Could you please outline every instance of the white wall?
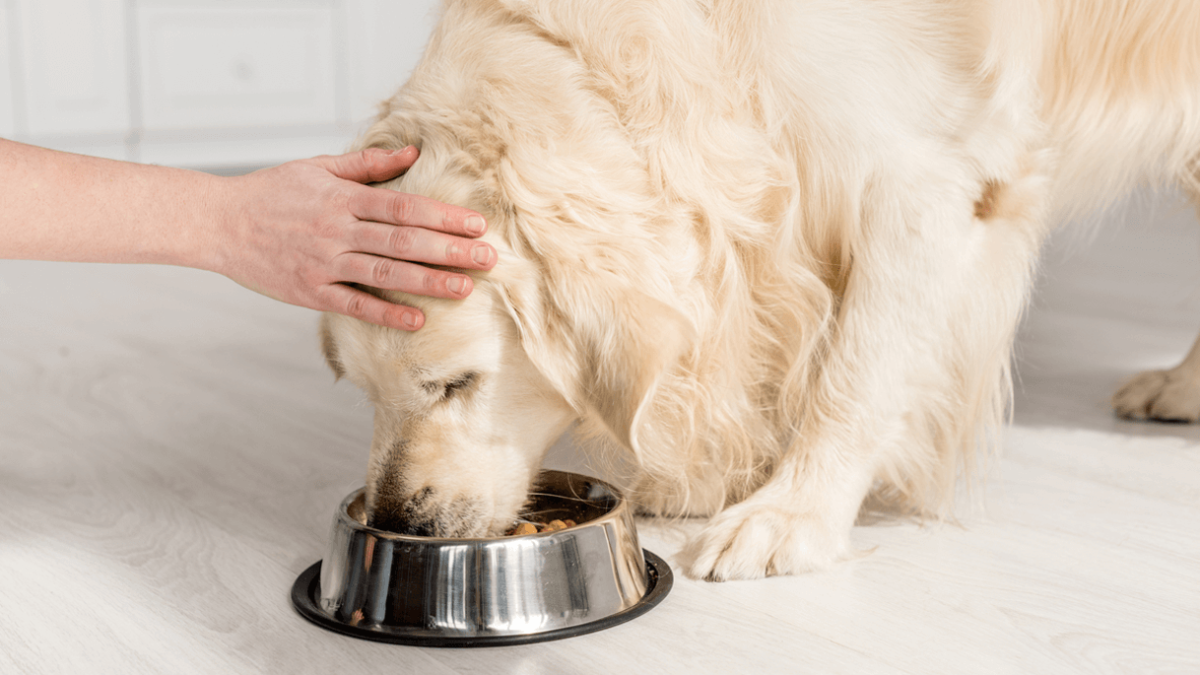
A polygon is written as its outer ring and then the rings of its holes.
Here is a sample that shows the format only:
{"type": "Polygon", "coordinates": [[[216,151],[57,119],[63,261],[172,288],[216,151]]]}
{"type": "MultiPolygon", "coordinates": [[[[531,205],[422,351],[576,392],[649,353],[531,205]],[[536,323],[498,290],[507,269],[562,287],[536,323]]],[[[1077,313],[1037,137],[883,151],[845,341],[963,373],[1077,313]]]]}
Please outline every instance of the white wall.
{"type": "Polygon", "coordinates": [[[376,104],[402,84],[419,58],[436,17],[436,0],[0,0],[0,136],[64,150],[140,161],[213,170],[242,170],[315,154],[342,152],[374,113],[376,104]]]}
{"type": "Polygon", "coordinates": [[[10,35],[7,2],[0,2],[0,137],[11,137],[15,131],[13,89],[11,79],[12,69],[10,51],[11,40],[10,35]]]}

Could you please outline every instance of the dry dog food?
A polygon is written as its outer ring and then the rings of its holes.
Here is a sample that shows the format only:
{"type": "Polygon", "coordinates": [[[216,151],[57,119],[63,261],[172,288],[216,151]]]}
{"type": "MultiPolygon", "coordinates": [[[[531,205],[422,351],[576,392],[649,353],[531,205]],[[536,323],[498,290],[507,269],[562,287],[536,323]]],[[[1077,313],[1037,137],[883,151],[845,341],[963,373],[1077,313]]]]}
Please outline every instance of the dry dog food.
{"type": "Polygon", "coordinates": [[[511,528],[506,532],[506,536],[521,536],[544,532],[553,532],[575,526],[577,524],[574,520],[568,519],[564,520],[558,519],[554,519],[547,523],[539,523],[532,521],[524,521],[511,528]]]}

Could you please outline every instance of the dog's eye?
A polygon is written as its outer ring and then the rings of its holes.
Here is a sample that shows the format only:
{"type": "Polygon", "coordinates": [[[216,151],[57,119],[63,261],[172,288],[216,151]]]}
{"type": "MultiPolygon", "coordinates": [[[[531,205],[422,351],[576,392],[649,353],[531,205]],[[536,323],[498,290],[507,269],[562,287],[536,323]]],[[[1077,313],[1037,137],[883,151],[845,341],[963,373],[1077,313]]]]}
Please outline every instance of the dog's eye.
{"type": "Polygon", "coordinates": [[[429,382],[424,384],[423,388],[431,394],[436,395],[440,395],[441,400],[446,400],[452,397],[457,393],[471,386],[478,378],[478,373],[474,372],[467,372],[453,379],[443,382],[429,382]]]}
{"type": "Polygon", "coordinates": [[[469,372],[451,381],[447,382],[444,386],[443,398],[449,398],[457,392],[470,386],[475,381],[477,374],[473,372],[469,372]]]}

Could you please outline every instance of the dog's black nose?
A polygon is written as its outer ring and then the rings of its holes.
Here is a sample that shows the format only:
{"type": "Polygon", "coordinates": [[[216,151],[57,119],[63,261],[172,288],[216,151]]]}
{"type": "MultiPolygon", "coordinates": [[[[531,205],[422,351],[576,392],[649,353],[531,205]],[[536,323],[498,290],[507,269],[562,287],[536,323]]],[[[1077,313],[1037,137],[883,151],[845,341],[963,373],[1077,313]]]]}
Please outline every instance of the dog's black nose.
{"type": "Polygon", "coordinates": [[[368,514],[367,524],[371,527],[403,535],[431,537],[438,535],[435,521],[427,518],[409,519],[410,514],[402,507],[398,508],[386,506],[382,507],[378,506],[368,514]]]}
{"type": "Polygon", "coordinates": [[[394,491],[381,487],[376,494],[368,514],[367,524],[375,528],[404,535],[432,537],[441,535],[438,524],[435,493],[432,488],[426,487],[411,495],[399,496],[394,491]]]}
{"type": "Polygon", "coordinates": [[[375,528],[405,535],[431,537],[464,537],[487,536],[490,519],[481,508],[477,499],[461,495],[451,496],[440,494],[431,487],[426,487],[402,497],[392,490],[379,489],[368,499],[367,524],[375,528]]]}

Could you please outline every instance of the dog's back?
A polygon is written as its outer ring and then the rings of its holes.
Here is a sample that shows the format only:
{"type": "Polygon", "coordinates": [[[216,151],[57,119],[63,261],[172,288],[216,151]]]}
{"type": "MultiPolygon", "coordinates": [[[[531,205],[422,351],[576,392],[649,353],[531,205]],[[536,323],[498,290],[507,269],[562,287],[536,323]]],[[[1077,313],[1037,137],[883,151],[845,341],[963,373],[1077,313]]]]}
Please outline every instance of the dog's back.
{"type": "MultiPolygon", "coordinates": [[[[949,175],[983,186],[977,212],[1044,220],[1039,201],[1048,181],[1064,206],[1092,204],[1128,189],[1136,179],[1184,176],[1200,144],[1196,35],[1200,5],[1186,0],[951,0],[894,2],[623,0],[599,3],[558,0],[451,0],[425,60],[362,143],[369,145],[423,144],[428,171],[416,172],[405,188],[454,202],[470,196],[442,192],[449,174],[465,172],[519,204],[521,219],[496,219],[493,226],[521,256],[544,261],[553,276],[559,261],[588,260],[602,250],[606,266],[697,329],[703,343],[687,365],[657,383],[659,414],[672,419],[641,436],[646,447],[673,447],[660,459],[665,473],[683,474],[703,460],[722,466],[721,496],[702,500],[721,504],[733,474],[745,477],[734,496],[754,487],[777,450],[800,424],[817,367],[869,228],[869,208],[881,180],[920,183],[922,173],[949,175]]],[[[1007,394],[998,382],[959,385],[994,390],[965,409],[946,408],[937,436],[945,446],[934,488],[910,490],[916,495],[944,494],[982,427],[996,425],[1007,394]]],[[[580,306],[601,290],[573,291],[576,276],[563,268],[558,306],[580,306]]]]}
{"type": "MultiPolygon", "coordinates": [[[[1041,78],[1042,113],[1056,157],[1054,193],[1070,215],[1101,205],[1128,193],[1132,186],[1143,181],[1158,184],[1180,181],[1195,194],[1200,194],[1200,69],[1200,4],[1192,0],[1045,0],[1044,57],[1041,78]]],[[[1014,31],[1028,30],[1022,26],[1008,26],[1014,31]]]]}

